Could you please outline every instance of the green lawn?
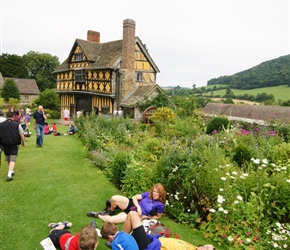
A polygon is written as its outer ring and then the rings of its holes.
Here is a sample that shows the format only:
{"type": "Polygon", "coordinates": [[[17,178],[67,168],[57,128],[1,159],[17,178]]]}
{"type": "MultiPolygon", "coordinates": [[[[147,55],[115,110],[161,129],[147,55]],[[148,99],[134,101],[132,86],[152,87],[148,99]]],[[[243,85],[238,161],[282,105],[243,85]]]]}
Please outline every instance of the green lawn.
{"type": "MultiPolygon", "coordinates": [[[[232,89],[231,89],[234,93],[234,95],[242,95],[247,94],[252,95],[256,97],[257,94],[262,93],[272,94],[276,97],[275,98],[276,103],[279,99],[283,101],[286,101],[290,99],[290,87],[287,85],[281,85],[279,86],[270,87],[264,88],[258,88],[250,90],[232,89]]],[[[226,93],[226,89],[221,90],[213,91],[213,95],[215,96],[220,95],[221,97],[225,95],[226,93]]],[[[207,93],[211,95],[211,92],[207,93]]]]}
{"type": "MultiPolygon", "coordinates": [[[[30,124],[30,131],[34,134],[28,138],[26,147],[21,147],[19,151],[19,155],[16,163],[14,181],[6,182],[7,169],[7,165],[2,154],[0,177],[1,199],[0,212],[1,210],[0,229],[0,249],[11,250],[42,249],[39,242],[48,236],[49,232],[48,223],[67,220],[73,222],[72,233],[76,233],[84,226],[90,224],[92,219],[86,216],[86,213],[91,210],[102,210],[105,205],[105,200],[114,194],[120,193],[107,179],[104,174],[91,163],[87,158],[87,154],[83,147],[82,143],[74,136],[60,136],[46,135],[44,139],[44,148],[36,148],[35,141],[35,132],[30,124]]],[[[164,216],[161,221],[174,232],[178,233],[182,239],[197,245],[207,243],[202,237],[201,233],[176,223],[164,216]]],[[[101,238],[98,249],[108,249],[105,245],[105,241],[101,238]]],[[[68,127],[58,124],[58,131],[65,133],[68,127]]],[[[97,224],[101,227],[103,223],[98,219],[97,224]]]]}

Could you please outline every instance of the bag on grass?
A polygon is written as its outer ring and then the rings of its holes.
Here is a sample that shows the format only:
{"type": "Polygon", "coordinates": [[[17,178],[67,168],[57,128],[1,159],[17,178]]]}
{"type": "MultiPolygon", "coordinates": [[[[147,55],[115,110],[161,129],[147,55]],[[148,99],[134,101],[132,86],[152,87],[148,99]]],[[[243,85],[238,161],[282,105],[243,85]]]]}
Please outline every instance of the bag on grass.
{"type": "Polygon", "coordinates": [[[172,237],[179,239],[180,237],[178,234],[174,233],[173,234],[171,233],[169,228],[165,226],[160,222],[156,220],[150,219],[152,220],[143,220],[143,225],[147,234],[149,234],[153,236],[156,235],[160,235],[160,236],[169,238],[172,237]]]}

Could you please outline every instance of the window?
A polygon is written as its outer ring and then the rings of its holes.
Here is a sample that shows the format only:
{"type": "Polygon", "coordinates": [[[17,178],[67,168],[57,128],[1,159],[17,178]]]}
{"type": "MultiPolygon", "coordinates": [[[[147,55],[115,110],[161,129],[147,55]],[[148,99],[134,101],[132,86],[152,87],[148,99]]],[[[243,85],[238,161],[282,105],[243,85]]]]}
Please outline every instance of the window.
{"type": "Polygon", "coordinates": [[[24,98],[25,101],[28,101],[29,100],[29,96],[27,95],[25,95],[24,98]]]}
{"type": "Polygon", "coordinates": [[[143,73],[141,72],[136,72],[136,81],[140,81],[140,83],[143,79],[143,73]]]}
{"type": "Polygon", "coordinates": [[[82,61],[82,54],[76,54],[75,57],[75,61],[82,61]]]}
{"type": "Polygon", "coordinates": [[[75,73],[75,82],[81,83],[79,82],[85,82],[85,70],[76,70],[75,73]]]}

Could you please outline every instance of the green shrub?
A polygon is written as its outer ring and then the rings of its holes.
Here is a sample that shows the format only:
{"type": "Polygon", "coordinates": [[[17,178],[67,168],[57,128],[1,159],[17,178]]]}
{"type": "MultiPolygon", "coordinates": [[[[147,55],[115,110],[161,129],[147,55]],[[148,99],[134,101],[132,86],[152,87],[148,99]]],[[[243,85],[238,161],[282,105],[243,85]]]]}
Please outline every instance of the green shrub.
{"type": "Polygon", "coordinates": [[[111,182],[119,189],[123,188],[122,187],[122,182],[125,176],[125,173],[127,166],[130,162],[130,157],[127,153],[120,151],[114,157],[112,161],[109,165],[109,168],[111,168],[111,172],[112,176],[110,178],[111,182]]]}
{"type": "Polygon", "coordinates": [[[214,117],[208,122],[206,132],[207,134],[211,134],[215,132],[221,131],[223,129],[229,128],[230,122],[227,117],[214,117]]]}
{"type": "Polygon", "coordinates": [[[122,191],[126,196],[131,197],[136,194],[142,193],[147,190],[150,190],[154,182],[153,177],[153,173],[152,169],[149,168],[141,163],[134,160],[132,160],[132,161],[127,167],[125,171],[125,177],[122,182],[122,191]]]}
{"type": "Polygon", "coordinates": [[[246,163],[250,162],[251,159],[253,155],[250,149],[246,145],[242,144],[241,144],[236,148],[235,153],[233,157],[233,160],[237,163],[239,167],[243,167],[246,163]]]}

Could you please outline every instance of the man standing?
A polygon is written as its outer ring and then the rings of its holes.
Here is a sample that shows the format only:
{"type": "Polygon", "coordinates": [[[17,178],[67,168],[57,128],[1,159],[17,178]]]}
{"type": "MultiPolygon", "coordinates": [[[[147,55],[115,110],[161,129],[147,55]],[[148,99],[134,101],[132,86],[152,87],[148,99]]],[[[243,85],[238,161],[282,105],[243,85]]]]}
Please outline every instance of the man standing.
{"type": "Polygon", "coordinates": [[[63,114],[65,125],[66,126],[68,126],[69,125],[69,121],[70,113],[67,107],[66,106],[63,112],[63,114]]]}
{"type": "Polygon", "coordinates": [[[36,131],[36,147],[43,147],[44,131],[45,120],[47,119],[47,118],[44,111],[43,106],[39,106],[37,111],[33,113],[35,114],[33,115],[34,121],[34,128],[36,131]]]}
{"type": "Polygon", "coordinates": [[[5,159],[8,163],[8,174],[6,178],[7,182],[13,180],[12,175],[14,175],[14,171],[15,163],[18,153],[18,145],[22,144],[22,146],[25,146],[25,141],[24,132],[21,126],[18,122],[13,121],[14,116],[12,111],[8,111],[6,114],[6,121],[0,123],[0,144],[2,144],[4,149],[5,159]]]}

